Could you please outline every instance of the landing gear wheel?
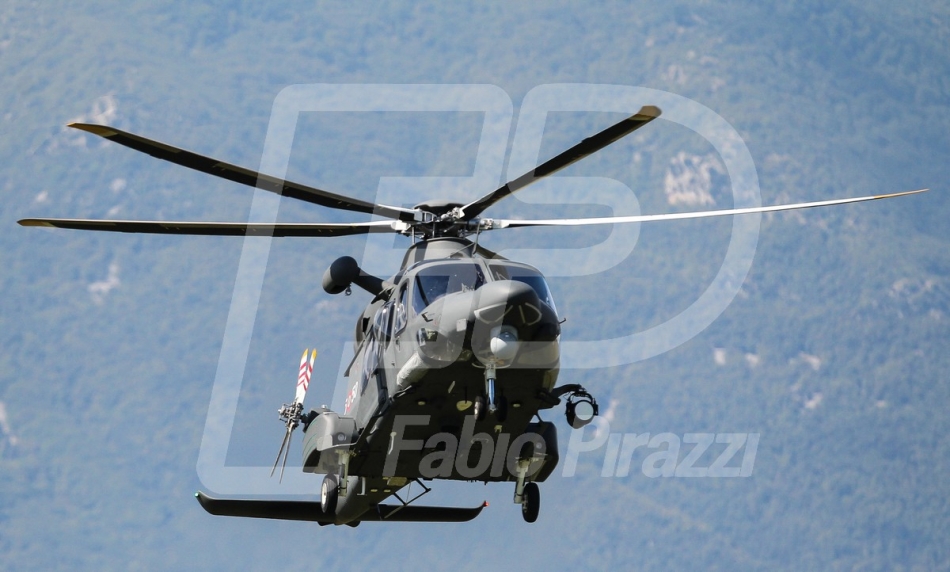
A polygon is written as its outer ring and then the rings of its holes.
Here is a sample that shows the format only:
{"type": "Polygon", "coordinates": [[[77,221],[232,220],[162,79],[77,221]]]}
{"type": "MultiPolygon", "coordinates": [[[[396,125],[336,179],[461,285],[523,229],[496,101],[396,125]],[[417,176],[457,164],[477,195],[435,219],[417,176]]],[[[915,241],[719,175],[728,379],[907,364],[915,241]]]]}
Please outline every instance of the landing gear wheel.
{"type": "Polygon", "coordinates": [[[476,421],[480,421],[484,419],[486,413],[486,409],[485,399],[481,396],[477,396],[474,401],[473,410],[473,415],[476,421]]]}
{"type": "Polygon", "coordinates": [[[325,515],[334,515],[335,513],[338,497],[338,479],[336,475],[329,474],[324,477],[322,482],[320,499],[321,509],[325,515]]]}
{"type": "Polygon", "coordinates": [[[522,505],[522,514],[525,521],[531,523],[536,521],[539,513],[540,503],[540,492],[537,483],[533,482],[529,482],[524,486],[522,505]]]}

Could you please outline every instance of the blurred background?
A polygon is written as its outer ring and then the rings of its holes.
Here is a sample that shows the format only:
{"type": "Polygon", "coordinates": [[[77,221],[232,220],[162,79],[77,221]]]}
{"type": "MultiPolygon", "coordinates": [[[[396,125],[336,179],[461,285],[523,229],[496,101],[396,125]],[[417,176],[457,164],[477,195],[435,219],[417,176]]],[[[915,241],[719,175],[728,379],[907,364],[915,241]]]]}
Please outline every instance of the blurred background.
{"type": "MultiPolygon", "coordinates": [[[[383,6],[288,1],[275,5],[244,1],[128,3],[14,2],[0,3],[0,547],[4,569],[484,569],[786,569],[937,570],[950,568],[946,532],[950,526],[950,385],[950,239],[947,160],[950,144],[950,6],[940,2],[795,2],[772,8],[741,0],[711,3],[552,2],[530,7],[497,2],[466,6],[401,1],[383,6]],[[523,523],[509,484],[442,484],[423,503],[489,507],[473,522],[458,525],[365,523],[358,528],[210,517],[192,497],[202,486],[196,467],[243,241],[235,238],[144,236],[22,228],[15,221],[32,217],[247,221],[254,190],[162,162],[64,126],[71,121],[102,123],[240,165],[258,169],[275,97],[290,84],[492,84],[509,95],[516,120],[526,93],[548,83],[636,85],[672,92],[711,108],[738,131],[755,161],[763,205],[933,188],[927,195],[763,217],[754,261],[733,302],[712,325],[669,353],[621,366],[599,351],[561,371],[561,383],[582,383],[597,396],[612,433],[759,433],[754,469],[750,478],[649,478],[640,468],[649,450],[636,451],[627,476],[602,477],[606,448],[582,454],[572,477],[558,469],[542,487],[541,515],[534,525],[523,523]]],[[[228,466],[270,466],[283,435],[275,410],[291,398],[302,348],[320,348],[308,405],[331,402],[366,293],[329,297],[318,285],[324,269],[339,255],[363,256],[367,238],[273,239],[227,457],[228,466]]],[[[563,319],[563,341],[605,340],[644,331],[678,316],[706,290],[724,261],[733,225],[729,219],[642,225],[629,255],[586,276],[564,275],[570,252],[541,261],[563,319]]],[[[287,178],[373,201],[383,177],[470,177],[484,117],[477,113],[334,112],[300,115],[287,178]]],[[[611,178],[631,189],[612,198],[647,213],[732,208],[731,182],[715,149],[693,131],[662,119],[556,176],[611,178]]],[[[594,247],[612,234],[604,229],[521,229],[485,235],[482,244],[494,250],[594,247]]],[[[612,113],[558,112],[548,115],[539,155],[544,160],[622,117],[612,113]]],[[[602,204],[548,205],[541,185],[484,213],[496,217],[607,216],[602,204]]],[[[339,221],[359,218],[285,200],[279,221],[339,221]]],[[[559,411],[545,416],[559,423],[562,463],[570,433],[559,411]]],[[[391,246],[395,265],[409,240],[398,238],[391,246]]],[[[299,435],[287,470],[299,468],[299,435]]],[[[708,467],[724,445],[697,463],[708,467]]]]}

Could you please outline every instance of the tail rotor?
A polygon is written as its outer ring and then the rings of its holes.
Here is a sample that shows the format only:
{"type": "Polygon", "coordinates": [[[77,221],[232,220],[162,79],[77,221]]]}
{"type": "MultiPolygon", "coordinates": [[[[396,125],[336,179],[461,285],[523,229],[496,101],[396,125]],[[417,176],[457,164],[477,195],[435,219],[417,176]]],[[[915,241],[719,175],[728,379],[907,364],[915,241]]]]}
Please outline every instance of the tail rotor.
{"type": "Polygon", "coordinates": [[[280,449],[270,475],[273,476],[278,464],[282,465],[278,482],[282,482],[282,478],[289,454],[292,437],[292,433],[301,422],[303,415],[303,402],[312,376],[313,366],[317,353],[317,349],[306,349],[303,353],[300,363],[294,401],[289,404],[283,404],[278,412],[280,420],[285,423],[286,429],[280,449]],[[308,352],[310,356],[308,361],[308,352]],[[282,455],[283,459],[281,464],[282,455]]]}

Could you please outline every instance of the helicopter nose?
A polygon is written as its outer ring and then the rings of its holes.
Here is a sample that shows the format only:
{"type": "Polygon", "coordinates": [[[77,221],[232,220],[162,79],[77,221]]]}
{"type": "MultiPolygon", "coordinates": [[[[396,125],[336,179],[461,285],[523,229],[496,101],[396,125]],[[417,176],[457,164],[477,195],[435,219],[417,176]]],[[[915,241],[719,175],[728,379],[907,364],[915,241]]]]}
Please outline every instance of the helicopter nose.
{"type": "Polygon", "coordinates": [[[536,290],[529,283],[513,280],[501,280],[488,283],[476,290],[470,322],[474,321],[471,333],[471,350],[480,362],[498,367],[507,367],[519,360],[527,359],[532,363],[549,363],[557,360],[556,340],[559,332],[559,327],[556,314],[549,306],[541,302],[536,290]]]}
{"type": "Polygon", "coordinates": [[[504,324],[519,328],[532,326],[538,323],[542,316],[540,300],[534,289],[526,283],[510,280],[501,280],[486,284],[478,289],[474,315],[479,322],[494,326],[504,324]]]}

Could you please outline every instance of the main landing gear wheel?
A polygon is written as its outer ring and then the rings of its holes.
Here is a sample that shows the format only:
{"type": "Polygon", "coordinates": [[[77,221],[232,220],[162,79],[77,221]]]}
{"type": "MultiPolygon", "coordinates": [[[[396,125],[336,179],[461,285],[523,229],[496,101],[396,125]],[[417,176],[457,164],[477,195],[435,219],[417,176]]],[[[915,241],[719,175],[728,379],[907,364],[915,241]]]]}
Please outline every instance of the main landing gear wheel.
{"type": "Polygon", "coordinates": [[[338,479],[335,475],[327,474],[322,481],[320,499],[321,509],[325,515],[334,515],[338,498],[338,479]]]}
{"type": "Polygon", "coordinates": [[[482,421],[485,417],[486,409],[485,399],[480,395],[475,397],[473,409],[473,416],[476,421],[482,421]]]}
{"type": "Polygon", "coordinates": [[[540,502],[540,492],[537,483],[533,482],[528,482],[524,487],[522,503],[522,514],[525,521],[529,523],[535,522],[539,514],[540,502]]]}

